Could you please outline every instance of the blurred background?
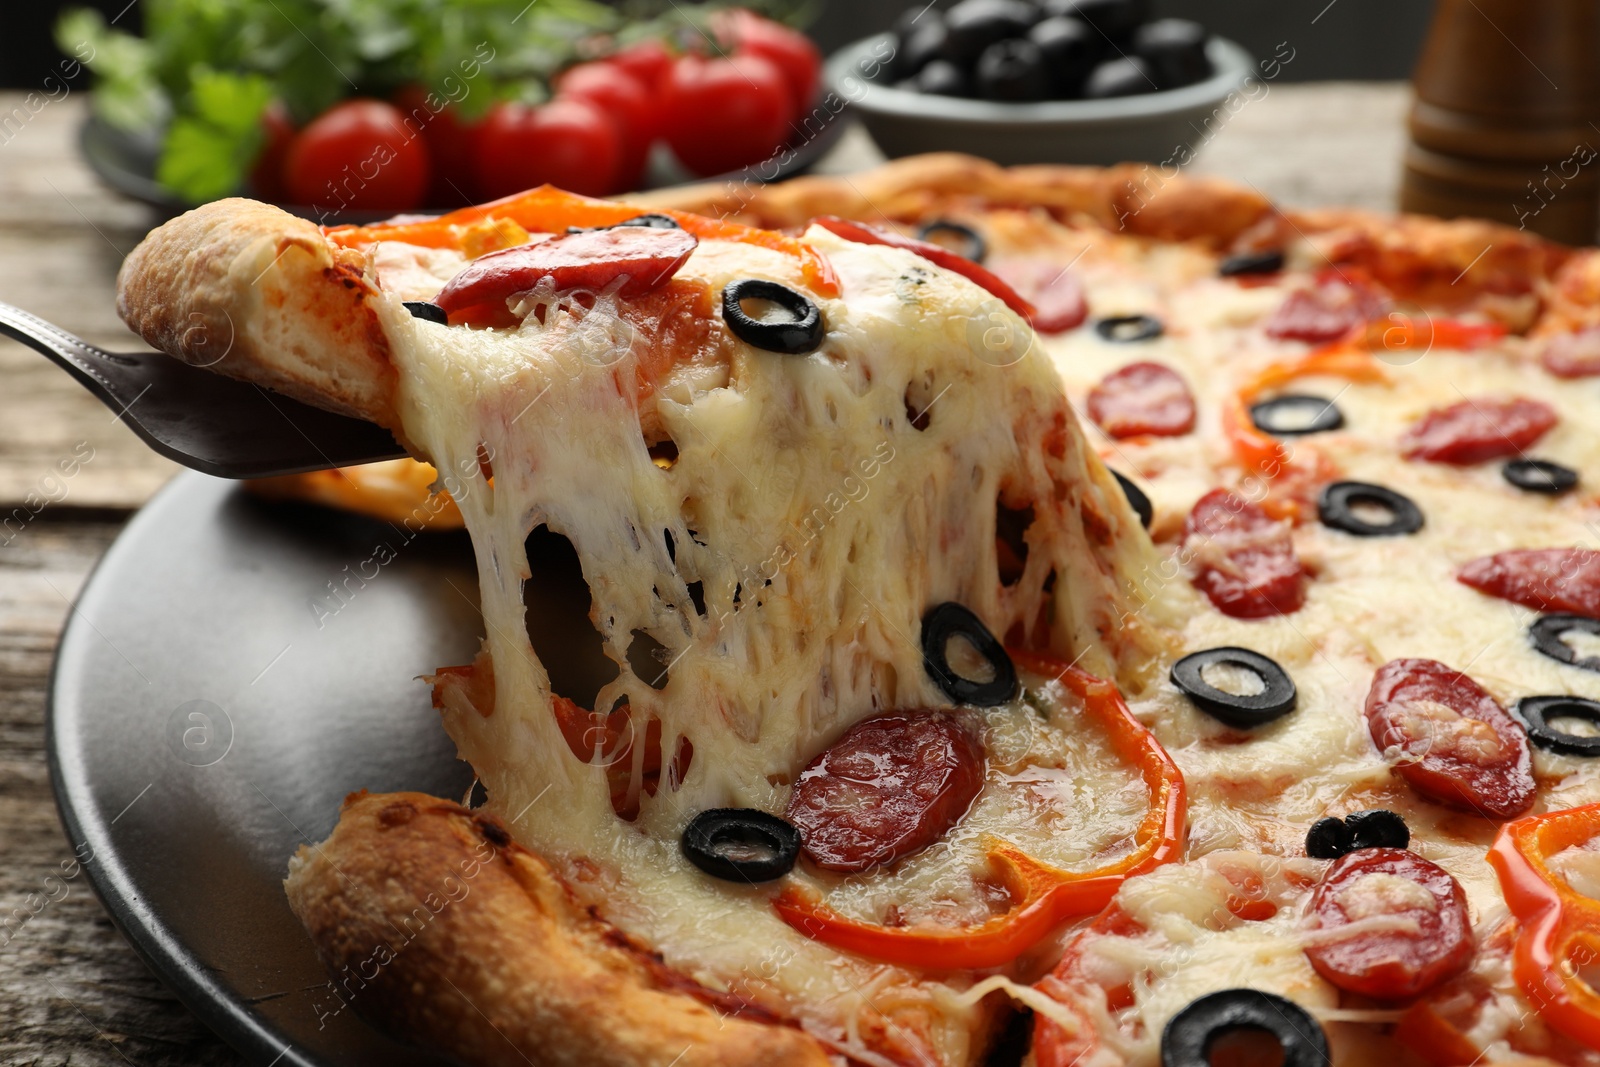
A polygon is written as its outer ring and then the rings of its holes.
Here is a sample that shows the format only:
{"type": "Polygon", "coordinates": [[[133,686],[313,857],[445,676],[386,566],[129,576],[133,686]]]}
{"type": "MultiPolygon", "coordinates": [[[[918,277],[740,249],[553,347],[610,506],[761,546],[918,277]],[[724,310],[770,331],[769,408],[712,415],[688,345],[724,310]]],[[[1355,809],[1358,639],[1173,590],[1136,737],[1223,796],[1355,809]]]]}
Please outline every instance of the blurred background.
{"type": "MultiPolygon", "coordinates": [[[[1216,33],[1236,41],[1258,57],[1272,55],[1277,44],[1293,34],[1300,53],[1282,77],[1289,81],[1402,79],[1411,75],[1433,5],[1430,0],[1259,0],[1155,0],[1156,15],[1184,17],[1202,22],[1216,33]],[[1303,32],[1311,18],[1317,18],[1315,35],[1303,32]]],[[[86,3],[45,2],[8,4],[6,33],[0,37],[0,87],[31,88],[43,82],[61,58],[50,33],[63,7],[95,7],[110,19],[125,11],[116,25],[138,28],[141,16],[139,0],[92,0],[86,3]]],[[[808,31],[825,54],[854,39],[889,26],[907,5],[903,0],[819,0],[808,31]]]]}

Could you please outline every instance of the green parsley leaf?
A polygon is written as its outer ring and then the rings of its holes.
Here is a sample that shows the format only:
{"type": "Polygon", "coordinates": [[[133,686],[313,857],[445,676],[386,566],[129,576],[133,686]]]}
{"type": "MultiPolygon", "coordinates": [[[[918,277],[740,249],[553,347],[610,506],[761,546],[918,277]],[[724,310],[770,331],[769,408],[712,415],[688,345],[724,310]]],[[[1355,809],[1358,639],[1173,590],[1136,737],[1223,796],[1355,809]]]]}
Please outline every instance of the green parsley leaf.
{"type": "Polygon", "coordinates": [[[110,125],[128,131],[143,132],[164,124],[170,114],[170,105],[155,75],[152,52],[146,41],[108,26],[99,11],[79,9],[65,12],[57,25],[54,38],[61,50],[86,65],[97,76],[93,102],[96,113],[110,125]]]}
{"type": "Polygon", "coordinates": [[[238,75],[198,69],[193,76],[188,109],[171,124],[157,169],[157,181],[189,202],[200,203],[237,192],[260,151],[263,138],[261,116],[274,96],[271,82],[259,75],[238,75]]]}

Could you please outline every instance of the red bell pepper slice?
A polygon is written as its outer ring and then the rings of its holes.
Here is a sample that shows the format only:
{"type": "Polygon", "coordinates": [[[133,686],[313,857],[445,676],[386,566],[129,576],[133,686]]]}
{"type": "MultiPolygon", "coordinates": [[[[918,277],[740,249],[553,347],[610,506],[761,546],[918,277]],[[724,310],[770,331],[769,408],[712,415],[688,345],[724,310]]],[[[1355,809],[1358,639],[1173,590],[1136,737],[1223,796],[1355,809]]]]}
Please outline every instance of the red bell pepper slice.
{"type": "Polygon", "coordinates": [[[1553,854],[1600,836],[1600,803],[1525,817],[1503,825],[1487,857],[1497,873],[1508,908],[1519,924],[1512,955],[1513,975],[1544,1022],[1561,1033],[1592,1048],[1600,1049],[1600,995],[1577,974],[1581,964],[1600,960],[1600,902],[1575,892],[1546,862],[1553,854]]]}
{"type": "Polygon", "coordinates": [[[1373,352],[1407,352],[1418,349],[1426,351],[1436,346],[1446,350],[1471,351],[1490,345],[1504,338],[1509,332],[1505,325],[1492,322],[1474,323],[1453,319],[1436,319],[1424,313],[1419,318],[1396,312],[1390,314],[1386,320],[1376,320],[1367,324],[1361,342],[1364,347],[1373,352]]]}
{"type": "Polygon", "coordinates": [[[819,216],[811,222],[842,238],[859,243],[885,245],[912,251],[938,266],[964,276],[997,297],[1016,313],[1032,323],[1036,309],[1005,281],[973,261],[939,245],[907,237],[891,231],[834,216],[819,216]]]}
{"type": "Polygon", "coordinates": [[[1059,681],[1083,700],[1085,713],[1107,732],[1118,757],[1137,766],[1151,794],[1150,808],[1134,833],[1135,849],[1118,861],[1089,872],[1069,872],[1038,862],[1007,842],[995,840],[988,857],[1013,898],[1008,912],[975,925],[955,928],[924,925],[892,927],[845,918],[813,896],[790,887],[774,899],[774,907],[786,922],[812,939],[846,951],[897,964],[933,970],[985,969],[1006,965],[1069,919],[1103,910],[1126,878],[1180,858],[1184,833],[1186,791],[1181,772],[1150,731],[1131,714],[1115,685],[1049,655],[1012,650],[1011,655],[1018,667],[1059,681]]]}

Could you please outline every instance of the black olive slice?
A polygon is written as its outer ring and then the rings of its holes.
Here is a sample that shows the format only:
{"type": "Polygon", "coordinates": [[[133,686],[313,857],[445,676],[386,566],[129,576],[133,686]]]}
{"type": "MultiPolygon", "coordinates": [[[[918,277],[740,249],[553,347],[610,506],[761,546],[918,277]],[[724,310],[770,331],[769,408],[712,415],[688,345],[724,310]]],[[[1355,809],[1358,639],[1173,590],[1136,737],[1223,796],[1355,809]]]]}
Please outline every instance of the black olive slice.
{"type": "Polygon", "coordinates": [[[1410,835],[1409,829],[1401,816],[1387,809],[1371,809],[1353,813],[1342,819],[1327,817],[1316,821],[1308,832],[1305,846],[1308,857],[1323,859],[1335,859],[1357,850],[1378,847],[1404,849],[1409,845],[1410,835]]]}
{"type": "Polygon", "coordinates": [[[923,225],[918,231],[918,238],[925,241],[931,241],[935,235],[946,234],[959,238],[962,247],[955,250],[963,257],[976,263],[982,263],[987,255],[987,245],[981,235],[971,227],[955,221],[943,219],[935,219],[923,225]]]}
{"type": "Polygon", "coordinates": [[[1112,475],[1117,479],[1128,502],[1140,519],[1142,526],[1148,530],[1153,520],[1153,505],[1143,490],[1128,478],[1117,471],[1111,470],[1112,475]]]}
{"type": "Polygon", "coordinates": [[[1537,619],[1529,626],[1529,635],[1536,650],[1559,662],[1586,670],[1600,672],[1600,656],[1581,657],[1563,638],[1569,632],[1578,632],[1600,636],[1600,621],[1582,616],[1570,614],[1550,614],[1537,619]]]}
{"type": "Polygon", "coordinates": [[[1286,394],[1251,405],[1250,414],[1253,425],[1262,432],[1281,437],[1292,437],[1334,431],[1345,425],[1344,415],[1331,399],[1308,394],[1286,394]]]}
{"type": "Polygon", "coordinates": [[[1102,318],[1095,323],[1095,330],[1104,340],[1115,343],[1137,343],[1157,339],[1163,335],[1164,327],[1161,321],[1153,316],[1140,314],[1102,318]]]}
{"type": "Polygon", "coordinates": [[[1362,537],[1378,537],[1414,534],[1424,526],[1424,517],[1417,505],[1407,497],[1391,489],[1370,483],[1352,482],[1336,482],[1327,486],[1321,495],[1318,505],[1319,518],[1324,526],[1362,537]],[[1357,516],[1353,507],[1360,504],[1372,505],[1390,513],[1389,521],[1381,524],[1371,523],[1357,516]]]}
{"type": "Polygon", "coordinates": [[[569,234],[616,228],[682,229],[680,225],[671,217],[656,213],[646,213],[604,227],[586,227],[570,226],[566,229],[569,234]]]}
{"type": "Polygon", "coordinates": [[[1410,832],[1403,818],[1395,812],[1384,809],[1369,809],[1345,816],[1344,822],[1350,834],[1350,851],[1376,847],[1404,849],[1409,845],[1410,832]]]}
{"type": "Polygon", "coordinates": [[[956,702],[981,707],[997,706],[1011,700],[1017,692],[1018,680],[1014,665],[1004,647],[974,613],[959,603],[946,602],[929,609],[923,617],[921,639],[925,668],[943,692],[956,702]],[[958,636],[966,639],[992,667],[993,678],[984,683],[960,676],[949,664],[947,653],[948,641],[958,636]]]}
{"type": "Polygon", "coordinates": [[[449,324],[447,314],[443,308],[433,303],[426,301],[404,301],[403,305],[413,317],[443,325],[449,324]]]}
{"type": "Polygon", "coordinates": [[[1578,471],[1550,461],[1534,459],[1518,459],[1507,462],[1502,468],[1502,475],[1509,484],[1524,491],[1549,495],[1557,495],[1567,492],[1577,485],[1579,478],[1578,471]]]}
{"type": "Polygon", "coordinates": [[[1161,1042],[1161,1067],[1210,1067],[1212,1046],[1225,1034],[1242,1029],[1264,1030],[1280,1043],[1282,1067],[1325,1067],[1331,1060],[1325,1033],[1315,1017],[1291,1000],[1255,989],[1230,989],[1199,997],[1173,1016],[1164,1029],[1161,1042]]]}
{"type": "Polygon", "coordinates": [[[1200,710],[1231,727],[1246,729],[1266,724],[1293,711],[1297,700],[1296,687],[1285,671],[1272,659],[1250,650],[1236,647],[1221,647],[1196,652],[1182,658],[1173,665],[1170,672],[1171,679],[1194,703],[1200,710]],[[1262,692],[1251,695],[1234,694],[1215,687],[1204,680],[1203,671],[1212,665],[1228,665],[1241,668],[1257,676],[1263,684],[1262,692]]]}
{"type": "Polygon", "coordinates": [[[614,224],[612,228],[623,228],[627,227],[661,229],[682,229],[677,221],[666,215],[655,213],[646,213],[614,224]]]}
{"type": "Polygon", "coordinates": [[[1343,820],[1335,817],[1326,817],[1316,821],[1309,829],[1305,843],[1305,850],[1308,857],[1322,859],[1336,859],[1351,851],[1351,838],[1350,831],[1343,820]]]}
{"type": "Polygon", "coordinates": [[[724,320],[735,335],[757,348],[785,354],[805,354],[821,346],[825,333],[819,307],[805,295],[779,283],[763,279],[744,279],[730,284],[723,289],[722,302],[724,320]],[[741,303],[746,300],[767,301],[788,314],[786,318],[754,318],[744,311],[741,303]]]}
{"type": "Polygon", "coordinates": [[[1281,271],[1285,264],[1284,251],[1275,249],[1235,255],[1223,260],[1218,269],[1219,276],[1228,277],[1277,273],[1281,271]]]}
{"type": "Polygon", "coordinates": [[[1528,738],[1533,744],[1553,752],[1589,758],[1600,756],[1600,736],[1585,736],[1556,729],[1550,725],[1551,720],[1566,718],[1578,719],[1600,727],[1600,702],[1573,696],[1529,696],[1518,701],[1513,708],[1526,725],[1528,738]]]}
{"type": "Polygon", "coordinates": [[[799,855],[801,839],[795,826],[783,819],[758,809],[721,808],[703,811],[693,818],[683,833],[681,843],[685,857],[705,873],[729,881],[753,883],[772,881],[789,873],[799,855]]]}

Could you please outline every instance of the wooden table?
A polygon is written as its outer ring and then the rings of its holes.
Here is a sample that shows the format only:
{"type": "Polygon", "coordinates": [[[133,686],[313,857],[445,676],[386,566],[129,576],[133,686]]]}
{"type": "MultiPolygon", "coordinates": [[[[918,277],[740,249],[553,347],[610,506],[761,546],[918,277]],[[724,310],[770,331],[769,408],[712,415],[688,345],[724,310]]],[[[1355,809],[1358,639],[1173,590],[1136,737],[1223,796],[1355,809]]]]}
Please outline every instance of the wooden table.
{"type": "MultiPolygon", "coordinates": [[[[0,530],[0,858],[0,1065],[197,1065],[241,1062],[170,995],[121,940],[82,876],[67,882],[47,880],[71,854],[52,801],[44,754],[44,708],[50,660],[72,598],[124,520],[177,470],[142,446],[109,412],[45,359],[15,343],[0,342],[0,519],[50,500],[22,525],[0,530]],[[93,453],[71,479],[55,480],[58,460],[93,453]]],[[[141,347],[114,315],[114,280],[119,263],[153,222],[147,210],[104,189],[77,158],[74,138],[86,101],[76,94],[48,104],[0,146],[0,300],[21,306],[111,350],[141,347]]],[[[1392,210],[1398,183],[1406,91],[1395,84],[1280,85],[1236,113],[1205,148],[1195,169],[1249,183],[1287,206],[1339,204],[1392,210]]],[[[828,156],[821,169],[847,173],[882,159],[865,135],[853,129],[828,156]]],[[[11,113],[23,94],[0,94],[0,116],[11,113]]]]}

